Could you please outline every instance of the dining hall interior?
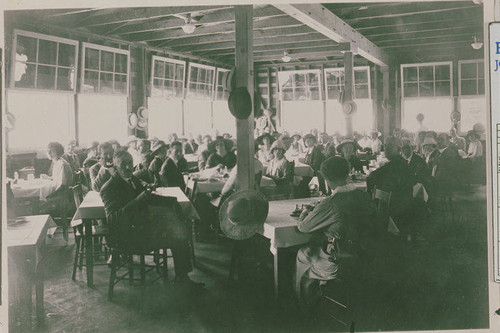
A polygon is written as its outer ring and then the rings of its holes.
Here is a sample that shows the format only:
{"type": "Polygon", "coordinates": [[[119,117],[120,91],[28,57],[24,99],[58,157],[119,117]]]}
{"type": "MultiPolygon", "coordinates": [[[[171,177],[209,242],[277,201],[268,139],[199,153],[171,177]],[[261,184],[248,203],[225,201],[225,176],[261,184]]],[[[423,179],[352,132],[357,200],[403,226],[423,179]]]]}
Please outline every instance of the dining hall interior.
{"type": "Polygon", "coordinates": [[[493,1],[418,1],[239,4],[216,3],[118,7],[114,6],[4,10],[3,50],[4,98],[3,122],[5,222],[3,226],[3,301],[9,332],[351,332],[454,330],[487,331],[491,329],[491,232],[488,220],[489,89],[486,27],[493,19],[493,1]]]}

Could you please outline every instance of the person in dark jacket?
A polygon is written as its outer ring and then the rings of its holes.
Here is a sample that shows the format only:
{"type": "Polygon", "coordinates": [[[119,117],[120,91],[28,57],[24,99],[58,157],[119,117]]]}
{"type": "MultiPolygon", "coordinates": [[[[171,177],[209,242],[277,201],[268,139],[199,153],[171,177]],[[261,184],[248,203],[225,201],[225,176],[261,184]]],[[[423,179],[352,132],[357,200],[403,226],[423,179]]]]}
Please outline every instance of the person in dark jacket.
{"type": "Polygon", "coordinates": [[[187,171],[187,162],[184,158],[182,152],[182,145],[179,141],[175,141],[171,143],[168,153],[168,157],[162,166],[159,174],[161,178],[162,186],[171,187],[180,187],[184,192],[185,188],[185,184],[184,177],[182,173],[187,171]]]}
{"type": "Polygon", "coordinates": [[[229,150],[229,144],[222,138],[216,140],[214,144],[215,148],[215,152],[210,155],[208,159],[206,164],[206,168],[212,168],[216,167],[220,165],[227,167],[228,169],[232,169],[236,164],[236,156],[233,152],[229,150]]]}
{"type": "Polygon", "coordinates": [[[89,171],[90,175],[90,185],[92,190],[99,192],[104,184],[109,180],[114,172],[113,163],[113,148],[110,142],[104,142],[98,145],[99,158],[99,162],[91,167],[89,171]]]}
{"type": "Polygon", "coordinates": [[[159,140],[153,145],[152,150],[153,150],[152,154],[154,157],[148,168],[149,173],[149,177],[157,186],[161,186],[162,183],[160,173],[162,166],[166,159],[166,156],[168,151],[168,147],[164,141],[159,140]]]}
{"type": "Polygon", "coordinates": [[[402,157],[406,160],[410,169],[412,173],[416,178],[417,182],[419,182],[425,185],[425,182],[427,182],[429,177],[430,177],[430,173],[428,172],[427,165],[424,159],[414,152],[413,148],[409,143],[404,143],[401,149],[401,153],[402,157]]]}
{"type": "Polygon", "coordinates": [[[321,165],[325,159],[325,157],[322,152],[323,148],[318,146],[316,137],[312,134],[306,134],[303,139],[305,144],[306,154],[305,158],[304,163],[310,166],[314,171],[314,175],[318,178],[319,188],[320,191],[325,194],[327,193],[325,181],[323,177],[320,172],[321,165]]]}
{"type": "Polygon", "coordinates": [[[140,179],[148,183],[152,183],[154,181],[150,177],[149,171],[149,167],[153,159],[153,156],[151,150],[151,145],[150,140],[142,139],[137,142],[137,148],[140,155],[140,162],[135,167],[134,175],[140,179]]]}
{"type": "Polygon", "coordinates": [[[448,193],[457,187],[460,179],[456,176],[460,173],[461,161],[462,159],[458,151],[458,149],[455,145],[450,143],[450,136],[445,133],[440,133],[438,136],[437,144],[440,154],[436,164],[436,171],[434,176],[436,181],[436,185],[439,192],[443,194],[448,193]]]}
{"type": "MultiPolygon", "coordinates": [[[[115,154],[113,162],[116,168],[116,174],[105,184],[100,193],[103,201],[110,233],[108,237],[108,242],[111,247],[116,247],[122,250],[131,252],[138,251],[150,251],[152,233],[148,232],[151,215],[148,206],[151,197],[152,187],[144,187],[140,180],[133,175],[133,162],[132,157],[127,151],[120,151],[115,154]]],[[[166,245],[171,249],[174,260],[176,283],[192,287],[197,287],[201,285],[190,280],[188,273],[192,270],[190,258],[190,251],[188,243],[188,233],[182,229],[183,224],[179,221],[169,229],[177,231],[165,239],[166,245]]]]}

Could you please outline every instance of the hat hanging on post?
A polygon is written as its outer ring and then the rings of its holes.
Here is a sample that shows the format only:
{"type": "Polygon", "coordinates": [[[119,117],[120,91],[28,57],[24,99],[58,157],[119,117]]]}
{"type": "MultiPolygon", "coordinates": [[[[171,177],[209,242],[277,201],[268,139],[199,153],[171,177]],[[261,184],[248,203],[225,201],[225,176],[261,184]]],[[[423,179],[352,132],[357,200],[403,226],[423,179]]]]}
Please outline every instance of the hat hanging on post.
{"type": "Polygon", "coordinates": [[[232,115],[238,119],[247,119],[250,115],[252,111],[252,104],[251,97],[246,87],[236,87],[231,93],[228,99],[228,103],[229,109],[232,115]]]}
{"type": "Polygon", "coordinates": [[[350,115],[356,112],[357,108],[357,106],[355,102],[351,100],[352,101],[345,101],[342,103],[344,115],[350,115]]]}
{"type": "Polygon", "coordinates": [[[128,116],[127,120],[128,126],[129,128],[134,129],[137,127],[138,123],[138,119],[137,114],[133,113],[130,113],[128,116]]]}
{"type": "Polygon", "coordinates": [[[243,190],[235,193],[228,198],[222,205],[219,211],[219,216],[220,226],[225,235],[234,240],[242,240],[250,238],[263,228],[263,225],[267,218],[269,209],[269,204],[262,194],[254,190],[243,190]]]}

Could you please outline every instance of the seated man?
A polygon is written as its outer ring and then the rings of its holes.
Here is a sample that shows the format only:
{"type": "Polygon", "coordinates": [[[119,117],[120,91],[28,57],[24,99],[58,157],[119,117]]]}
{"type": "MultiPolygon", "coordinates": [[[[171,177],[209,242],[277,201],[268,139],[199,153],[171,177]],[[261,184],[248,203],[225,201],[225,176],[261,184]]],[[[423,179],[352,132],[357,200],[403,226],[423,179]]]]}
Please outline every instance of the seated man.
{"type": "Polygon", "coordinates": [[[109,180],[114,173],[113,162],[113,148],[110,142],[102,142],[98,147],[99,154],[100,158],[99,163],[93,165],[90,169],[90,185],[92,190],[99,192],[104,184],[109,180]]]}
{"type": "Polygon", "coordinates": [[[137,149],[140,155],[140,163],[135,166],[134,175],[143,181],[148,183],[152,183],[154,181],[150,177],[149,171],[149,167],[153,159],[153,156],[151,150],[151,145],[150,141],[145,139],[140,139],[137,144],[137,149]]]}
{"type": "Polygon", "coordinates": [[[159,173],[161,180],[162,186],[171,187],[180,187],[184,192],[185,188],[185,183],[184,178],[182,173],[187,171],[187,162],[183,156],[182,151],[182,144],[177,141],[173,141],[170,145],[168,152],[168,156],[166,160],[163,164],[159,173]]]}
{"type": "Polygon", "coordinates": [[[229,143],[222,138],[215,140],[215,152],[210,155],[207,161],[205,168],[213,168],[219,165],[223,165],[229,169],[232,169],[236,164],[236,156],[233,152],[229,150],[229,143]]]}
{"type": "MultiPolygon", "coordinates": [[[[148,229],[148,223],[152,223],[148,206],[148,202],[151,197],[152,187],[144,187],[139,179],[133,175],[133,158],[127,151],[119,151],[114,156],[113,160],[116,170],[115,175],[105,184],[100,193],[105,207],[107,221],[110,233],[108,239],[110,247],[117,247],[122,250],[131,252],[138,251],[150,251],[148,234],[144,231],[148,229]]],[[[190,251],[187,239],[187,233],[183,228],[183,224],[176,224],[169,227],[171,232],[167,238],[165,246],[170,248],[173,256],[176,276],[175,280],[182,285],[197,286],[201,285],[190,280],[188,274],[191,270],[190,251]]]]}
{"type": "Polygon", "coordinates": [[[345,264],[350,264],[346,260],[351,258],[350,263],[363,254],[365,250],[369,250],[370,244],[376,237],[375,209],[369,195],[365,192],[356,189],[354,185],[347,183],[349,168],[347,161],[340,157],[330,157],[321,164],[321,171],[333,193],[313,209],[307,207],[299,217],[298,228],[301,232],[314,233],[311,243],[299,250],[297,255],[295,289],[297,296],[302,303],[308,303],[318,296],[310,293],[311,289],[321,281],[325,281],[340,278],[348,278],[345,264]]]}

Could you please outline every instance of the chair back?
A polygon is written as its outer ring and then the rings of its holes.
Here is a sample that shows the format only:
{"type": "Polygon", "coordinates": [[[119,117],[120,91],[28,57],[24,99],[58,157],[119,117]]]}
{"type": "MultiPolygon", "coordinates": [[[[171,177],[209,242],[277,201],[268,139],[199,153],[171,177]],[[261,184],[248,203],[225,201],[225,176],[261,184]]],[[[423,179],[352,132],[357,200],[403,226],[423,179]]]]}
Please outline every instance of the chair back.
{"type": "Polygon", "coordinates": [[[373,192],[373,201],[374,199],[377,205],[377,210],[380,214],[381,213],[388,210],[390,203],[392,192],[387,192],[376,188],[376,186],[375,185],[373,192]]]}
{"type": "Polygon", "coordinates": [[[261,171],[256,174],[255,175],[255,189],[256,191],[260,191],[260,186],[263,174],[263,171],[261,171]]]}
{"type": "Polygon", "coordinates": [[[72,191],[73,195],[73,197],[76,208],[78,208],[83,200],[83,192],[82,185],[80,184],[78,184],[71,187],[70,187],[72,191]]]}
{"type": "Polygon", "coordinates": [[[197,180],[192,178],[188,178],[186,184],[185,193],[189,200],[192,202],[195,196],[197,187],[197,180]]]}

